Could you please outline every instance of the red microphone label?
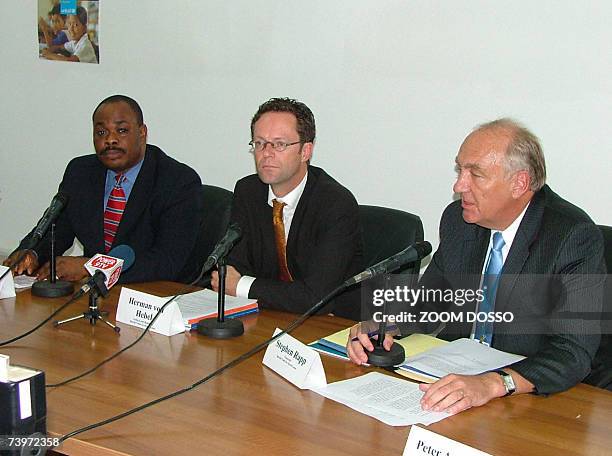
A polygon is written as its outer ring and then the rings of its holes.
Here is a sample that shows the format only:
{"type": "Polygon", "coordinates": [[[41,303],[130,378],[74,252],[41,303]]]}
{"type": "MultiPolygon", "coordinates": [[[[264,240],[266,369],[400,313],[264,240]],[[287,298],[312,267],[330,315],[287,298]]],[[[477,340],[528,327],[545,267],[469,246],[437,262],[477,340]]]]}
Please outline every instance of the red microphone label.
{"type": "Polygon", "coordinates": [[[97,271],[101,271],[105,276],[105,286],[109,289],[118,281],[124,261],[123,259],[113,257],[101,254],[97,254],[88,261],[85,265],[85,267],[90,274],[94,275],[97,271]]]}
{"type": "Polygon", "coordinates": [[[117,264],[118,261],[119,260],[113,257],[106,256],[100,255],[102,256],[97,256],[93,258],[90,262],[91,266],[96,269],[106,270],[111,269],[117,264]]]}

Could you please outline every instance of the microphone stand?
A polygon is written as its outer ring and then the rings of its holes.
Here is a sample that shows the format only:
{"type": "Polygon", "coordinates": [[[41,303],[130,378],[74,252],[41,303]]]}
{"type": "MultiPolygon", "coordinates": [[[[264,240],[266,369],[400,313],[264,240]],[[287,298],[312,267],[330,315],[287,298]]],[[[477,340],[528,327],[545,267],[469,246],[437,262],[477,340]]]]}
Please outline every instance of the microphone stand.
{"type": "Polygon", "coordinates": [[[216,319],[211,318],[202,320],[197,324],[197,329],[198,333],[216,339],[225,339],[242,335],[244,332],[244,326],[241,320],[237,319],[225,319],[225,280],[227,271],[227,267],[225,257],[221,257],[218,261],[219,282],[218,303],[218,314],[216,319]]]}
{"type": "Polygon", "coordinates": [[[70,295],[74,290],[74,285],[70,282],[61,280],[57,280],[56,275],[55,235],[55,223],[52,223],[50,230],[50,270],[49,279],[35,282],[32,286],[31,293],[36,296],[43,297],[48,297],[52,298],[70,295]]]}
{"type": "Polygon", "coordinates": [[[108,314],[108,311],[103,311],[98,308],[97,301],[100,296],[104,297],[108,295],[108,290],[104,284],[104,276],[101,274],[98,280],[92,288],[91,288],[89,296],[89,310],[78,315],[59,321],[56,321],[52,324],[56,327],[69,322],[81,319],[88,319],[91,325],[95,327],[97,320],[101,321],[113,329],[116,333],[120,333],[120,328],[109,321],[105,318],[108,314]]]}
{"type": "MultiPolygon", "coordinates": [[[[387,367],[396,366],[403,363],[405,359],[405,352],[403,347],[395,341],[388,352],[383,346],[387,324],[386,320],[387,312],[387,300],[385,299],[383,306],[382,318],[379,324],[378,335],[378,339],[371,338],[370,340],[374,346],[374,350],[371,352],[367,352],[368,358],[368,364],[380,367],[387,367]]],[[[384,279],[385,283],[385,290],[389,289],[388,284],[390,280],[390,276],[386,275],[384,279]]]]}

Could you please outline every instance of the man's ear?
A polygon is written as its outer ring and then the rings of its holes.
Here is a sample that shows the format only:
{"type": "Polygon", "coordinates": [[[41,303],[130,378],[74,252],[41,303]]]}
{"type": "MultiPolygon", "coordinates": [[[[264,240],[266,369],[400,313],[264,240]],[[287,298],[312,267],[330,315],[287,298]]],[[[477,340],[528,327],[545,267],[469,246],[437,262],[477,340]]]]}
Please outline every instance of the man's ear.
{"type": "Polygon", "coordinates": [[[516,172],[512,178],[511,187],[512,194],[513,198],[517,199],[523,196],[526,192],[530,191],[531,182],[531,178],[527,170],[521,170],[516,172]]]}
{"type": "Polygon", "coordinates": [[[304,143],[301,149],[301,161],[304,162],[309,162],[312,156],[313,152],[314,144],[311,142],[306,142],[308,143],[304,143]]]}
{"type": "Polygon", "coordinates": [[[140,131],[140,136],[144,144],[146,144],[147,140],[148,130],[146,124],[143,123],[142,126],[139,127],[140,131]]]}

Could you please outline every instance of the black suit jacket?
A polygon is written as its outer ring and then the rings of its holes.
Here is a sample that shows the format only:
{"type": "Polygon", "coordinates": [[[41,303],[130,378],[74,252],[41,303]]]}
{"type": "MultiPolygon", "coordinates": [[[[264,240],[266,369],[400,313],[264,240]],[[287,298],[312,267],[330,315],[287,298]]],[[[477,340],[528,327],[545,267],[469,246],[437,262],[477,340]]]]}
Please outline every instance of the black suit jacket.
{"type": "MultiPolygon", "coordinates": [[[[583,380],[590,370],[592,361],[600,340],[598,319],[601,309],[605,267],[603,261],[603,240],[598,228],[582,210],[559,197],[548,186],[544,186],[532,199],[518,230],[503,267],[495,302],[495,311],[514,313],[515,322],[494,324],[493,348],[526,356],[525,360],[512,365],[514,369],[534,384],[538,393],[550,393],[564,390],[583,380]]],[[[440,223],[440,244],[420,284],[427,288],[444,288],[441,284],[454,283],[453,288],[478,289],[490,238],[490,230],[463,221],[460,200],[446,207],[440,223]]],[[[439,336],[451,339],[470,336],[473,323],[464,323],[446,324],[439,336]]],[[[452,310],[438,303],[435,310],[452,310]]],[[[428,310],[435,309],[429,304],[422,307],[428,310]]],[[[471,307],[463,310],[476,310],[474,302],[471,307]]]]}
{"type": "MultiPolygon", "coordinates": [[[[292,220],[286,247],[288,268],[294,278],[294,282],[283,282],[278,279],[279,272],[272,220],[272,209],[267,202],[269,185],[263,183],[255,173],[238,181],[235,187],[231,219],[239,224],[243,233],[241,240],[232,251],[228,260],[241,274],[256,277],[250,289],[249,297],[257,300],[262,306],[299,313],[304,312],[342,282],[362,270],[362,240],[357,202],[351,193],[320,168],[309,166],[307,181],[292,220]]],[[[353,291],[340,296],[331,308],[324,309],[343,316],[359,314],[359,292],[353,291]]]]}
{"type": "MultiPolygon", "coordinates": [[[[169,157],[156,146],[147,145],[144,161],[130,195],[112,246],[126,244],[135,251],[135,264],[119,278],[122,283],[161,280],[176,280],[193,275],[195,264],[185,264],[194,246],[202,217],[201,184],[200,178],[193,169],[169,157]]],[[[107,170],[98,159],[96,154],[74,158],[67,166],[60,187],[70,197],[67,206],[57,220],[56,231],[56,252],[65,252],[73,243],[75,237],[82,243],[86,258],[104,252],[103,227],[105,178],[107,170]]],[[[35,248],[41,265],[50,258],[48,234],[35,248]]]]}

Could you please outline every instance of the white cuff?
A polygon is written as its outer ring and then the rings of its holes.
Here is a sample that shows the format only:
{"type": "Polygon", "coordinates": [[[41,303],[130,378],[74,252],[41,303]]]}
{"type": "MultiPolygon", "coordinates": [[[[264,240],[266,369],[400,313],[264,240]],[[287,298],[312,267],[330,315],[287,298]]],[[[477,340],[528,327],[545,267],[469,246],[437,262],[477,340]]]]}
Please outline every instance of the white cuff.
{"type": "Polygon", "coordinates": [[[248,298],[249,291],[252,284],[255,280],[255,277],[247,276],[242,276],[239,280],[236,287],[236,296],[239,297],[248,298]]]}

